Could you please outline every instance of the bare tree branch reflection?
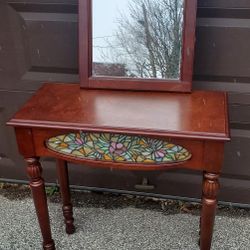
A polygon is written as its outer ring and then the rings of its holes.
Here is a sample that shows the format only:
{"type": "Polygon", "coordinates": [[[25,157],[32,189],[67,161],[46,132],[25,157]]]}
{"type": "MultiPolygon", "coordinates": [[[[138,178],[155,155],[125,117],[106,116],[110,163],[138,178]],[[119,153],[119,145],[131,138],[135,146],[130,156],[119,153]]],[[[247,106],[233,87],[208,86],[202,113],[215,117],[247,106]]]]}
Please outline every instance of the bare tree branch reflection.
{"type": "Polygon", "coordinates": [[[126,69],[126,76],[131,77],[154,78],[175,79],[179,79],[180,75],[180,71],[183,31],[183,18],[184,0],[130,0],[129,7],[129,13],[120,13],[120,16],[117,21],[117,29],[114,35],[114,38],[108,41],[106,45],[110,47],[109,55],[103,55],[103,57],[112,58],[112,62],[125,65],[126,69]]]}

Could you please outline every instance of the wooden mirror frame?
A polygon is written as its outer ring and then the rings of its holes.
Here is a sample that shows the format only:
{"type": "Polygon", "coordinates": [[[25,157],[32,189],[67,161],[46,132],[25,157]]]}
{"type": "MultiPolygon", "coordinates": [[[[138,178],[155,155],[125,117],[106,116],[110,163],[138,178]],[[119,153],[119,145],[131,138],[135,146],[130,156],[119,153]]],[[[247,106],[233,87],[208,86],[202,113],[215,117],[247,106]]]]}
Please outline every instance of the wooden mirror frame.
{"type": "Polygon", "coordinates": [[[197,0],[184,0],[185,2],[183,36],[182,58],[181,65],[181,72],[179,80],[146,78],[129,78],[121,77],[99,76],[92,76],[92,65],[93,61],[92,54],[92,0],[79,0],[79,58],[80,84],[81,88],[102,89],[111,89],[134,90],[160,91],[183,92],[191,92],[192,84],[193,69],[196,23],[197,0]]]}

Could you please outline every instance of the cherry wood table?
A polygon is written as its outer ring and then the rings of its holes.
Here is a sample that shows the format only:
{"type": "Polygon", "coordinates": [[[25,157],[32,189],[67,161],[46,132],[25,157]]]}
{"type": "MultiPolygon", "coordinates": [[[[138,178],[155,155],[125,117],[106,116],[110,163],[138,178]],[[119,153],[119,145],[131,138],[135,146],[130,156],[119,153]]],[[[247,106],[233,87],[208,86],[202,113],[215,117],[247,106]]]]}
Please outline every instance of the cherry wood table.
{"type": "Polygon", "coordinates": [[[210,250],[217,203],[217,194],[219,187],[219,177],[222,167],[224,151],[224,143],[230,140],[228,124],[227,101],[227,95],[221,92],[195,91],[190,94],[177,93],[143,92],[100,90],[81,90],[77,84],[64,84],[48,83],[43,86],[15,115],[7,124],[14,126],[19,149],[27,163],[27,172],[30,179],[30,185],[43,238],[43,248],[47,250],[56,249],[51,233],[45,189],[39,157],[53,157],[57,159],[58,176],[63,203],[63,211],[66,227],[66,231],[69,235],[75,231],[69,188],[67,162],[83,163],[95,167],[102,167],[135,170],[166,170],[174,168],[183,168],[193,170],[199,170],[203,172],[201,221],[200,226],[200,249],[205,250],[210,250]]]}

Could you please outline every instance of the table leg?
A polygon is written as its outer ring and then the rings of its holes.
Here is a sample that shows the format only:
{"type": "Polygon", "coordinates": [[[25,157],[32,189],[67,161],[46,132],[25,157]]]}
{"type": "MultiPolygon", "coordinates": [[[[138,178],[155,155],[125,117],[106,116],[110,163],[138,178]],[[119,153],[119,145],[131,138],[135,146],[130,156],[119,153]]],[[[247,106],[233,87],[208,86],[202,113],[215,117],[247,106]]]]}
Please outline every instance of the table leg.
{"type": "Polygon", "coordinates": [[[68,170],[67,162],[63,160],[57,159],[57,170],[60,187],[60,190],[63,203],[63,207],[62,207],[64,218],[65,223],[66,227],[66,233],[71,234],[73,234],[75,231],[73,213],[72,205],[71,201],[69,185],[68,170]]]}
{"type": "Polygon", "coordinates": [[[45,187],[43,178],[41,176],[42,172],[42,168],[39,161],[39,158],[29,158],[25,159],[28,165],[27,168],[27,172],[30,179],[30,185],[32,193],[38,219],[43,239],[43,249],[46,250],[53,250],[55,249],[55,245],[51,235],[51,232],[49,216],[48,212],[47,199],[45,191],[45,187]]]}
{"type": "Polygon", "coordinates": [[[219,188],[219,176],[218,174],[208,173],[204,172],[203,180],[202,207],[201,216],[200,231],[201,229],[200,236],[200,249],[203,250],[210,250],[211,248],[212,239],[214,222],[216,212],[217,204],[217,195],[219,188]]]}

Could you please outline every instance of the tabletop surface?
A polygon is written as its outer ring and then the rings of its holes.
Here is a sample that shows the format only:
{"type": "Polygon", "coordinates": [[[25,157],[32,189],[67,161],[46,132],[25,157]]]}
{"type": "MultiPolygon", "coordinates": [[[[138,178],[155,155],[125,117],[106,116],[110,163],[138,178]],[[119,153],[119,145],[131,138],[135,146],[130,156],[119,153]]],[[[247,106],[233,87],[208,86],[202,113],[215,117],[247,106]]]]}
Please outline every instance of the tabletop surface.
{"type": "Polygon", "coordinates": [[[199,91],[194,91],[190,94],[176,93],[152,92],[115,91],[109,90],[88,90],[80,89],[78,84],[70,84],[48,83],[36,92],[36,93],[15,115],[8,123],[7,125],[27,127],[54,128],[70,130],[79,130],[103,132],[113,132],[120,133],[178,137],[185,138],[203,139],[220,140],[224,141],[229,140],[229,136],[227,106],[227,98],[225,92],[199,91]]]}

